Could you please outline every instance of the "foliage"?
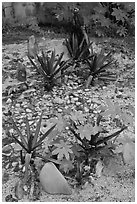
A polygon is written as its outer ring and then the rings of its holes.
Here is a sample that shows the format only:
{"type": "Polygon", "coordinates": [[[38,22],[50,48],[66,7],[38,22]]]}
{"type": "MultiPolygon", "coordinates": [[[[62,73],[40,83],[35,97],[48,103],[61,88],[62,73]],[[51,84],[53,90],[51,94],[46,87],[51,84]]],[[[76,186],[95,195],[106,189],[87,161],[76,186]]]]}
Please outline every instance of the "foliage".
{"type": "Polygon", "coordinates": [[[102,32],[101,36],[103,36],[107,35],[107,33],[111,36],[113,31],[113,36],[115,35],[124,37],[134,29],[134,21],[135,9],[135,5],[133,2],[129,3],[130,2],[119,3],[115,3],[111,2],[113,3],[104,3],[100,4],[95,8],[94,9],[94,13],[92,16],[93,24],[96,28],[96,34],[99,35],[101,30],[102,32]]]}
{"type": "Polygon", "coordinates": [[[90,56],[89,48],[90,50],[92,43],[93,42],[88,42],[86,46],[82,46],[84,45],[85,37],[83,37],[83,39],[79,45],[78,40],[78,39],[76,34],[72,33],[74,34],[70,35],[69,39],[67,39],[65,40],[65,44],[67,48],[71,59],[75,61],[76,60],[81,61],[79,60],[84,60],[85,58],[89,58],[90,56]]]}
{"type": "Polygon", "coordinates": [[[21,141],[14,136],[13,134],[11,135],[16,142],[29,154],[32,154],[35,150],[35,149],[41,145],[43,141],[49,134],[54,128],[57,125],[55,125],[47,130],[47,131],[39,140],[38,142],[38,138],[40,131],[42,116],[43,112],[42,112],[38,123],[36,128],[35,135],[33,136],[30,130],[30,128],[27,116],[26,116],[25,120],[26,124],[27,142],[25,138],[18,128],[12,117],[11,116],[11,120],[13,127],[16,131],[20,137],[21,141]]]}
{"type": "Polygon", "coordinates": [[[116,80],[115,76],[111,73],[109,71],[110,65],[112,64],[113,60],[111,58],[111,52],[109,52],[106,56],[105,54],[103,50],[103,48],[99,54],[94,54],[91,59],[86,59],[87,64],[89,69],[89,76],[87,80],[86,87],[88,87],[94,80],[96,78],[104,80],[116,80]]]}
{"type": "Polygon", "coordinates": [[[68,33],[71,29],[72,14],[72,10],[74,7],[78,7],[84,17],[84,20],[89,32],[93,35],[93,33],[99,37],[106,36],[112,36],[110,37],[118,36],[123,37],[129,34],[133,36],[135,28],[135,2],[100,2],[102,3],[96,2],[46,2],[42,3],[35,2],[35,14],[36,18],[31,16],[25,17],[27,18],[22,18],[18,20],[15,15],[14,8],[12,8],[13,11],[12,18],[6,20],[4,13],[4,6],[3,9],[3,31],[7,29],[7,25],[13,26],[15,27],[20,26],[27,27],[32,30],[37,32],[41,32],[40,26],[50,26],[56,30],[56,28],[65,29],[68,33]]]}
{"type": "MultiPolygon", "coordinates": [[[[110,99],[107,98],[105,99],[104,100],[106,104],[106,106],[101,106],[100,105],[99,110],[101,110],[101,113],[100,114],[105,117],[111,116],[111,117],[114,121],[114,117],[115,119],[117,115],[119,118],[123,123],[124,124],[128,126],[128,125],[132,126],[132,116],[129,114],[125,114],[122,106],[120,106],[117,102],[113,103],[110,99]]],[[[131,112],[133,113],[136,111],[132,109],[131,108],[131,112]]]]}
{"type": "Polygon", "coordinates": [[[44,6],[46,10],[50,10],[51,13],[49,21],[47,19],[44,14],[43,16],[45,23],[45,25],[49,23],[49,22],[54,26],[61,26],[65,27],[68,32],[71,27],[72,14],[71,10],[75,7],[77,7],[80,9],[81,13],[84,17],[84,20],[89,32],[96,35],[100,37],[105,36],[109,36],[113,37],[116,35],[122,37],[123,37],[129,34],[133,34],[135,26],[135,3],[133,2],[100,2],[102,3],[94,2],[63,2],[51,3],[45,2],[44,6]]]}
{"type": "MultiPolygon", "coordinates": [[[[113,153],[116,154],[120,150],[114,150],[118,147],[115,144],[116,139],[120,134],[122,132],[127,129],[127,127],[132,123],[125,122],[133,119],[129,118],[129,115],[124,113],[124,110],[120,111],[123,107],[116,103],[112,103],[109,99],[104,100],[104,102],[107,103],[107,106],[103,106],[103,105],[99,107],[98,111],[100,111],[96,118],[96,122],[91,118],[86,119],[84,115],[78,111],[73,112],[69,113],[69,131],[72,133],[71,138],[73,134],[76,137],[66,142],[66,138],[60,137],[52,143],[54,147],[52,153],[54,155],[58,155],[57,158],[62,161],[65,159],[65,172],[67,172],[67,167],[71,169],[73,165],[77,172],[75,177],[79,183],[80,182],[84,173],[83,166],[87,165],[87,166],[95,160],[99,162],[103,154],[103,150],[108,152],[113,155],[113,153]],[[110,116],[113,122],[118,115],[121,122],[122,122],[118,130],[111,132],[111,133],[100,124],[105,118],[110,116]],[[121,117],[123,113],[126,120],[126,121],[121,117]],[[68,163],[71,161],[72,163],[68,163]]],[[[97,172],[101,171],[102,167],[98,167],[100,163],[97,163],[97,172]]],[[[128,153],[124,151],[124,155],[128,155],[128,153]]],[[[63,168],[63,164],[61,161],[61,168],[63,168]]]]}
{"type": "MultiPolygon", "coordinates": [[[[32,157],[39,157],[45,160],[49,160],[54,162],[60,165],[60,169],[67,173],[71,172],[72,170],[75,171],[75,178],[80,185],[82,181],[83,176],[90,175],[90,172],[94,172],[92,171],[96,164],[96,173],[99,177],[101,175],[102,167],[102,163],[101,158],[105,157],[106,152],[113,155],[119,153],[124,155],[124,161],[129,160],[130,152],[133,154],[129,149],[129,146],[126,141],[126,146],[118,149],[115,143],[116,139],[130,124],[123,120],[122,114],[124,114],[124,111],[120,105],[116,103],[114,103],[109,99],[104,99],[104,103],[107,105],[102,105],[97,109],[98,114],[88,118],[82,113],[78,111],[67,112],[69,117],[58,115],[57,118],[49,119],[48,123],[53,124],[58,123],[57,125],[53,125],[46,129],[44,135],[38,140],[38,135],[40,131],[41,122],[42,118],[42,114],[41,114],[35,133],[34,138],[31,133],[30,128],[27,116],[25,120],[26,122],[26,128],[27,138],[23,136],[12,118],[11,119],[14,128],[17,132],[21,140],[18,139],[13,135],[10,136],[27,152],[25,157],[21,157],[22,162],[25,162],[26,172],[28,171],[28,166],[30,162],[32,157]],[[109,131],[101,124],[106,117],[110,117],[114,121],[117,117],[118,115],[119,119],[122,123],[119,129],[109,133],[109,131]],[[47,153],[46,152],[47,157],[36,153],[34,153],[36,148],[40,146],[45,137],[49,137],[54,140],[48,144],[49,149],[47,153]],[[55,130],[53,130],[56,126],[57,130],[53,137],[52,133],[55,130]],[[67,139],[65,138],[66,130],[68,134],[67,139]],[[69,128],[63,128],[69,125],[69,128]],[[58,135],[56,139],[55,140],[55,135],[58,135]],[[88,170],[85,170],[87,166],[88,170]]],[[[130,107],[130,111],[134,113],[133,107],[130,107]]],[[[26,181],[27,175],[29,173],[25,173],[25,177],[24,181],[26,181]]],[[[125,114],[124,119],[130,116],[125,114]]]]}
{"type": "Polygon", "coordinates": [[[23,149],[26,153],[24,157],[22,154],[22,150],[20,151],[21,161],[23,165],[25,162],[25,173],[24,184],[27,180],[28,174],[28,169],[31,159],[36,157],[37,155],[39,158],[39,154],[36,154],[36,148],[38,148],[42,143],[45,138],[49,136],[49,135],[55,127],[56,125],[55,123],[53,126],[48,128],[46,132],[41,136],[39,140],[38,141],[38,137],[40,132],[42,118],[43,112],[42,112],[36,128],[35,134],[33,135],[30,129],[29,121],[27,115],[25,119],[26,126],[26,130],[27,138],[21,133],[15,122],[11,116],[11,121],[14,129],[15,129],[17,133],[20,137],[20,140],[15,136],[14,135],[9,133],[10,132],[6,133],[15,140],[14,141],[18,143],[23,149]]]}
{"type": "MultiPolygon", "coordinates": [[[[119,135],[122,131],[126,129],[128,127],[122,127],[121,130],[117,131],[116,132],[105,137],[101,136],[100,138],[100,134],[104,132],[100,126],[99,125],[99,124],[101,120],[100,118],[99,121],[100,119],[99,123],[94,125],[94,126],[91,124],[79,125],[81,126],[77,127],[74,121],[71,121],[71,125],[70,129],[77,139],[81,142],[81,146],[85,152],[85,154],[89,154],[87,155],[94,153],[99,150],[106,146],[108,141],[113,138],[119,135]]],[[[99,115],[98,117],[100,117],[99,115]]],[[[98,118],[97,119],[98,121],[98,118]]]]}
{"type": "Polygon", "coordinates": [[[68,61],[64,62],[62,59],[64,53],[61,53],[57,60],[56,59],[55,50],[53,50],[51,55],[50,57],[42,51],[42,56],[40,56],[36,54],[36,57],[40,65],[39,67],[35,64],[31,57],[29,55],[28,57],[33,66],[39,71],[44,78],[45,87],[48,91],[52,89],[55,84],[56,84],[58,79],[62,77],[63,77],[63,72],[67,69],[69,65],[68,66],[68,61]]]}
{"type": "Polygon", "coordinates": [[[54,145],[56,148],[53,152],[52,150],[52,155],[59,155],[57,156],[58,160],[61,160],[65,157],[68,161],[70,158],[69,154],[72,153],[73,153],[71,149],[71,146],[68,141],[64,142],[63,140],[60,140],[60,143],[54,143],[54,145]]]}

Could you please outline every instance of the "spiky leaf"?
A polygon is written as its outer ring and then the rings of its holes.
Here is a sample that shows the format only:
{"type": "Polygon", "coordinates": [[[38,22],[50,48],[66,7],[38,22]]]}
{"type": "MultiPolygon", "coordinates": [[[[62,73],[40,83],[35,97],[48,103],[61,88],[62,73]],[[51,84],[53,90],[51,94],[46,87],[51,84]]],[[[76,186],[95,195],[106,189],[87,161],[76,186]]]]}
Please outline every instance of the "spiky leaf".
{"type": "Polygon", "coordinates": [[[18,135],[19,135],[22,142],[22,144],[25,148],[26,150],[27,148],[27,143],[24,137],[18,128],[12,117],[11,116],[11,121],[13,125],[13,127],[16,131],[18,135]]]}
{"type": "Polygon", "coordinates": [[[38,137],[40,130],[42,118],[43,113],[42,111],[38,124],[37,125],[35,134],[33,139],[32,146],[32,150],[34,148],[37,142],[38,137]]]}
{"type": "Polygon", "coordinates": [[[64,52],[62,52],[57,60],[56,64],[54,66],[54,72],[59,64],[60,65],[62,58],[64,54],[64,52]]]}
{"type": "Polygon", "coordinates": [[[30,133],[31,135],[30,131],[30,127],[27,115],[26,116],[25,120],[26,126],[27,138],[28,142],[30,138],[30,133]]]}
{"type": "Polygon", "coordinates": [[[28,152],[28,148],[26,148],[22,142],[17,139],[14,135],[9,136],[12,137],[22,148],[28,152]]]}
{"type": "Polygon", "coordinates": [[[40,146],[43,141],[51,132],[54,128],[55,128],[56,124],[54,125],[48,130],[47,131],[39,140],[32,149],[33,150],[39,146],[40,146]]]}

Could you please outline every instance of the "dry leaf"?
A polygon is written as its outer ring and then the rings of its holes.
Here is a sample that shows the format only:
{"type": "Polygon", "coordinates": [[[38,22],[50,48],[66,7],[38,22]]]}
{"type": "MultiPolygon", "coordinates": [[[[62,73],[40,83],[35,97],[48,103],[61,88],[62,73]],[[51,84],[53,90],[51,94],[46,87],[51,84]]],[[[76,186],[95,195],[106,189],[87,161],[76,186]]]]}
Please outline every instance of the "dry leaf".
{"type": "Polygon", "coordinates": [[[101,177],[104,166],[103,162],[100,160],[99,160],[96,165],[96,175],[97,177],[101,177]]]}

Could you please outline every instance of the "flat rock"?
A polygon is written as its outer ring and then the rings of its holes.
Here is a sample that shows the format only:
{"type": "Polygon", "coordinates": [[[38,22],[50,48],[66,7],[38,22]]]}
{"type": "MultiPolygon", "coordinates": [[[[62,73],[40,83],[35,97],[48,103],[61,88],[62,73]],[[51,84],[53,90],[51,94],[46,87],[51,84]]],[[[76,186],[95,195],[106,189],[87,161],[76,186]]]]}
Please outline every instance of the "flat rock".
{"type": "Polygon", "coordinates": [[[62,109],[58,108],[58,110],[57,110],[60,114],[62,111],[62,109]]]}
{"type": "Polygon", "coordinates": [[[52,162],[49,162],[44,165],[45,166],[41,169],[40,176],[40,182],[43,188],[43,190],[47,192],[47,193],[54,194],[60,194],[69,195],[71,194],[71,190],[65,178],[64,177],[52,162]]]}

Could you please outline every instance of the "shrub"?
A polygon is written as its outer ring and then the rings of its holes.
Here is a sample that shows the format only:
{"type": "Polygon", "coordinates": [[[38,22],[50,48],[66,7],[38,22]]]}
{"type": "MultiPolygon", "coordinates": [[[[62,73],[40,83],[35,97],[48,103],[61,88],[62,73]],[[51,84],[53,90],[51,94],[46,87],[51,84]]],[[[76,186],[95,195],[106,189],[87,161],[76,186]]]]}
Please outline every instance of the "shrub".
{"type": "Polygon", "coordinates": [[[109,72],[110,65],[112,64],[113,60],[111,58],[111,52],[109,52],[106,56],[105,54],[103,50],[103,48],[99,54],[94,54],[90,60],[88,59],[86,59],[87,64],[88,66],[89,72],[89,76],[86,82],[86,87],[88,88],[91,83],[93,84],[95,78],[97,78],[103,80],[116,80],[116,78],[114,74],[109,72]]]}
{"type": "Polygon", "coordinates": [[[64,53],[61,53],[57,60],[56,58],[55,51],[54,49],[50,57],[42,51],[42,56],[36,55],[36,59],[37,59],[40,65],[41,66],[37,66],[34,62],[30,56],[28,56],[29,59],[32,64],[38,71],[43,76],[44,80],[44,86],[47,91],[50,91],[53,87],[53,86],[57,84],[57,80],[63,77],[65,71],[68,67],[69,65],[69,61],[63,62],[62,59],[64,53]]]}
{"type": "Polygon", "coordinates": [[[26,126],[26,131],[27,137],[22,134],[16,124],[12,117],[10,118],[14,129],[15,129],[17,133],[20,137],[20,139],[19,139],[15,136],[12,133],[11,135],[8,131],[8,136],[13,138],[15,142],[17,142],[23,149],[26,152],[24,156],[22,154],[22,149],[20,152],[21,160],[22,164],[25,164],[25,175],[23,183],[25,184],[27,180],[28,176],[28,168],[32,159],[37,157],[41,157],[40,155],[36,153],[36,149],[41,145],[43,141],[52,131],[55,128],[56,124],[55,124],[51,127],[48,128],[48,129],[43,136],[42,135],[38,141],[38,136],[39,136],[43,112],[42,112],[36,128],[36,130],[34,136],[30,130],[30,126],[28,121],[28,117],[26,116],[25,120],[26,126]]]}
{"type": "Polygon", "coordinates": [[[73,33],[70,37],[70,38],[65,40],[65,44],[67,48],[71,59],[75,61],[76,59],[76,61],[79,60],[77,61],[83,60],[90,57],[90,54],[89,49],[91,48],[92,42],[88,42],[86,46],[84,46],[85,37],[83,37],[83,39],[80,44],[79,46],[78,42],[77,35],[73,33]]]}

